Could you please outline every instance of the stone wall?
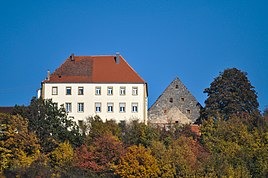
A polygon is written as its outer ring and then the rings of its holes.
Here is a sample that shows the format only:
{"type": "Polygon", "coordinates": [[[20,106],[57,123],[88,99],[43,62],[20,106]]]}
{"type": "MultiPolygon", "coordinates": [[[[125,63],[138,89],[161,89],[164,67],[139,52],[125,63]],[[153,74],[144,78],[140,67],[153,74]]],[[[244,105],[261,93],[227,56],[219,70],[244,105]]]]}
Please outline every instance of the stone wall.
{"type": "Polygon", "coordinates": [[[174,79],[171,83],[159,97],[155,103],[151,106],[148,112],[148,118],[149,124],[158,124],[181,123],[179,124],[193,123],[198,119],[201,106],[199,103],[180,80],[179,78],[174,79]]]}

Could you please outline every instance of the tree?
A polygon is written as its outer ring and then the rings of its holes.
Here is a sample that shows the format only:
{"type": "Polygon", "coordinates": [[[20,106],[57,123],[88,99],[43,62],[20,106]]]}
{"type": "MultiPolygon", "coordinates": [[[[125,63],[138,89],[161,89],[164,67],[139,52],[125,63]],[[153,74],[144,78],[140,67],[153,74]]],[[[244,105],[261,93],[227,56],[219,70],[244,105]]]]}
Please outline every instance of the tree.
{"type": "Polygon", "coordinates": [[[19,169],[24,170],[31,165],[32,162],[38,158],[40,147],[36,135],[28,130],[28,123],[27,119],[23,118],[19,115],[15,116],[16,115],[0,114],[0,170],[0,175],[3,170],[14,170],[19,169]]]}
{"type": "Polygon", "coordinates": [[[144,146],[140,145],[139,146],[133,145],[128,148],[125,155],[121,157],[119,163],[115,168],[115,174],[119,175],[121,177],[128,177],[135,178],[133,177],[144,178],[159,177],[160,171],[158,166],[157,161],[154,156],[152,156],[150,149],[146,149],[144,146]]]}
{"type": "Polygon", "coordinates": [[[59,108],[55,107],[52,100],[44,100],[40,98],[38,99],[33,97],[29,106],[28,107],[22,106],[15,106],[14,113],[19,114],[26,118],[28,118],[29,122],[29,130],[33,131],[37,136],[39,138],[43,153],[44,152],[50,152],[56,148],[59,142],[63,142],[67,140],[75,146],[80,146],[83,142],[81,134],[79,132],[79,128],[77,124],[72,120],[67,117],[67,113],[63,107],[59,108]]]}
{"type": "Polygon", "coordinates": [[[118,139],[118,138],[110,134],[105,134],[103,135],[95,138],[95,139],[90,146],[83,145],[79,148],[76,151],[76,157],[77,157],[75,165],[81,169],[85,170],[89,170],[91,172],[96,173],[99,175],[106,175],[105,177],[113,173],[112,169],[112,165],[114,165],[118,164],[119,158],[123,155],[124,151],[123,145],[122,144],[118,139]]]}
{"type": "Polygon", "coordinates": [[[107,120],[104,123],[100,117],[96,115],[95,117],[89,117],[87,118],[85,123],[83,123],[82,130],[83,134],[85,138],[85,144],[86,142],[89,146],[96,138],[101,137],[104,135],[110,134],[115,136],[117,137],[119,136],[121,132],[120,128],[116,122],[117,121],[111,120],[107,120]]]}
{"type": "Polygon", "coordinates": [[[51,160],[50,160],[53,167],[62,169],[64,167],[68,167],[71,163],[73,161],[74,155],[74,151],[72,147],[69,143],[70,142],[66,141],[64,142],[59,144],[59,145],[55,150],[51,152],[50,156],[51,160]]]}
{"type": "Polygon", "coordinates": [[[210,88],[206,88],[203,93],[207,93],[208,97],[205,102],[205,107],[201,111],[201,119],[206,119],[211,117],[215,119],[219,117],[224,119],[228,119],[231,115],[236,114],[247,113],[251,114],[255,113],[259,113],[258,108],[259,104],[257,100],[257,96],[253,86],[252,86],[247,77],[245,72],[241,72],[241,71],[235,68],[230,68],[232,69],[227,69],[222,73],[211,83],[210,88]]]}
{"type": "Polygon", "coordinates": [[[134,120],[129,124],[127,124],[123,130],[124,130],[124,132],[122,136],[123,143],[129,146],[134,144],[137,145],[142,144],[143,146],[148,147],[150,146],[153,140],[158,140],[159,138],[159,133],[157,129],[146,125],[143,123],[139,123],[138,120],[134,120]]]}
{"type": "Polygon", "coordinates": [[[266,159],[268,155],[268,151],[267,147],[268,143],[268,132],[261,130],[257,127],[253,127],[248,124],[246,120],[253,120],[253,118],[247,118],[250,117],[257,117],[255,116],[240,115],[238,116],[232,116],[227,120],[219,119],[215,122],[212,118],[207,120],[203,122],[201,129],[202,133],[201,139],[204,145],[211,153],[210,160],[206,165],[208,170],[205,172],[213,172],[214,177],[224,176],[229,177],[267,177],[268,173],[268,160],[266,159]]]}

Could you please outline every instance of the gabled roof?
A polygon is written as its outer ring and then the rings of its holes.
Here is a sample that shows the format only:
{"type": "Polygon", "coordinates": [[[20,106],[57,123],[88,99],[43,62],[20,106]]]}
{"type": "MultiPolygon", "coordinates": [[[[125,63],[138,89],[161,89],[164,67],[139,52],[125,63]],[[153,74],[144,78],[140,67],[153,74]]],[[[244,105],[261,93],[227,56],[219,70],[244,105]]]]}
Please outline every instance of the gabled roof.
{"type": "MultiPolygon", "coordinates": [[[[168,111],[171,111],[175,113],[180,123],[186,123],[182,120],[186,120],[184,118],[185,115],[193,124],[199,117],[199,113],[200,109],[202,106],[200,104],[181,81],[177,76],[164,91],[158,98],[155,102],[149,109],[148,113],[149,117],[149,122],[153,123],[158,122],[160,121],[158,120],[164,120],[168,117],[171,117],[171,116],[168,111]],[[181,111],[182,114],[178,114],[179,112],[173,109],[175,108],[181,111]]],[[[172,119],[176,117],[172,116],[172,119]]]]}
{"type": "Polygon", "coordinates": [[[111,55],[109,56],[71,56],[58,68],[51,74],[50,78],[43,81],[45,83],[146,83],[134,70],[125,60],[122,56],[118,56],[119,58],[119,62],[116,62],[116,55],[111,55]]]}

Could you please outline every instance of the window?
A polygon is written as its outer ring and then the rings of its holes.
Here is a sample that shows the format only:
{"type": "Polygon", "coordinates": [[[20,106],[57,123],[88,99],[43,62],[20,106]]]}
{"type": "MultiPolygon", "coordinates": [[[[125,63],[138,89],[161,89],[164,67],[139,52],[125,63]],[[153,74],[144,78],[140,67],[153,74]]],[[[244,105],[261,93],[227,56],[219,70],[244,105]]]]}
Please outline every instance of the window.
{"type": "Polygon", "coordinates": [[[190,114],[191,112],[192,111],[188,109],[187,112],[187,114],[190,114]]]}
{"type": "Polygon", "coordinates": [[[126,88],[124,87],[120,87],[120,95],[125,95],[126,93],[126,88]]]}
{"type": "Polygon", "coordinates": [[[70,103],[66,103],[65,106],[66,112],[68,112],[68,113],[72,111],[72,104],[70,103]]]}
{"type": "Polygon", "coordinates": [[[84,103],[78,103],[78,112],[84,112],[84,103]]]}
{"type": "Polygon", "coordinates": [[[132,87],[132,95],[138,95],[138,87],[132,87]]]}
{"type": "Polygon", "coordinates": [[[107,90],[107,95],[113,95],[113,87],[108,87],[107,90]]]}
{"type": "Polygon", "coordinates": [[[66,87],[66,95],[71,95],[71,87],[66,87]]]}
{"type": "Polygon", "coordinates": [[[177,89],[180,87],[177,85],[174,87],[177,89]]]}
{"type": "Polygon", "coordinates": [[[54,102],[53,105],[54,108],[58,109],[58,103],[54,102]]]}
{"type": "Polygon", "coordinates": [[[84,87],[78,87],[78,95],[84,95],[84,87]]]}
{"type": "Polygon", "coordinates": [[[181,100],[183,102],[186,100],[182,97],[181,100]]]}
{"type": "Polygon", "coordinates": [[[95,94],[97,95],[101,95],[101,87],[96,87],[95,90],[95,94]]]}
{"type": "Polygon", "coordinates": [[[95,103],[95,111],[97,112],[101,112],[101,103],[95,103]]]}
{"type": "Polygon", "coordinates": [[[52,95],[58,95],[58,87],[52,87],[52,95]]]}
{"type": "Polygon", "coordinates": [[[109,112],[113,112],[113,103],[108,103],[107,106],[107,111],[109,112]]]}
{"type": "Polygon", "coordinates": [[[132,112],[138,112],[138,103],[132,103],[132,112]]]}
{"type": "Polygon", "coordinates": [[[170,98],[169,102],[170,100],[170,103],[173,103],[173,98],[170,98]]]}
{"type": "Polygon", "coordinates": [[[126,104],[124,103],[119,103],[119,112],[122,112],[120,113],[125,112],[125,110],[126,104]]]}

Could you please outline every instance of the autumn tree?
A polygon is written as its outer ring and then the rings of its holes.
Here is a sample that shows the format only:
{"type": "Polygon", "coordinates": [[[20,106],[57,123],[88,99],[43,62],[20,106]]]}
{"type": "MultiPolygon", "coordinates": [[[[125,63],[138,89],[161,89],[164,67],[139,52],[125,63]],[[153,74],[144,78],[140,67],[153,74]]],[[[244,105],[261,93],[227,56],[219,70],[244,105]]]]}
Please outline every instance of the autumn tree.
{"type": "Polygon", "coordinates": [[[247,124],[246,120],[252,120],[255,118],[247,118],[250,117],[256,117],[255,115],[251,116],[245,115],[241,115],[237,116],[231,116],[228,120],[218,119],[216,123],[212,118],[207,120],[203,122],[201,129],[202,133],[201,139],[206,148],[208,148],[211,154],[210,160],[207,164],[206,172],[212,173],[217,177],[221,176],[232,177],[266,177],[268,174],[268,167],[267,169],[268,162],[266,158],[268,155],[267,143],[268,137],[268,132],[261,130],[257,127],[252,128],[247,124]]]}
{"type": "Polygon", "coordinates": [[[39,139],[42,147],[42,151],[46,152],[50,152],[56,148],[58,143],[63,142],[67,140],[76,147],[82,144],[82,137],[79,132],[79,128],[77,124],[67,116],[68,115],[63,107],[57,108],[51,100],[43,100],[42,98],[36,99],[38,98],[33,97],[29,106],[25,107],[26,106],[15,106],[14,112],[17,114],[21,114],[23,117],[28,118],[29,122],[29,129],[35,133],[39,139]]]}
{"type": "Polygon", "coordinates": [[[124,178],[128,177],[147,178],[159,177],[160,171],[158,166],[157,161],[153,155],[152,157],[151,151],[150,149],[146,149],[144,146],[140,145],[138,146],[134,145],[127,148],[126,154],[120,158],[119,164],[115,167],[115,174],[119,175],[119,176],[124,178]]]}
{"type": "Polygon", "coordinates": [[[79,148],[77,148],[76,153],[76,166],[83,170],[87,170],[91,172],[95,173],[99,175],[105,175],[107,176],[113,174],[112,165],[114,165],[118,164],[119,158],[123,155],[124,151],[123,145],[122,144],[117,137],[114,136],[110,134],[105,134],[103,135],[95,138],[91,145],[90,146],[84,145],[83,145],[79,148]]]}
{"type": "Polygon", "coordinates": [[[206,88],[204,91],[208,96],[205,102],[205,107],[201,111],[201,119],[206,119],[211,117],[216,119],[220,117],[224,119],[228,119],[231,115],[236,114],[240,114],[245,112],[251,114],[260,112],[258,110],[259,104],[257,100],[257,96],[253,86],[251,84],[247,77],[247,74],[235,68],[230,68],[232,69],[227,69],[222,73],[211,83],[210,88],[206,88]]]}
{"type": "Polygon", "coordinates": [[[0,170],[0,174],[5,170],[17,170],[19,169],[23,171],[32,164],[31,163],[37,159],[39,154],[40,146],[37,139],[36,135],[28,130],[28,120],[18,115],[17,116],[13,115],[3,114],[0,113],[0,170]]]}

